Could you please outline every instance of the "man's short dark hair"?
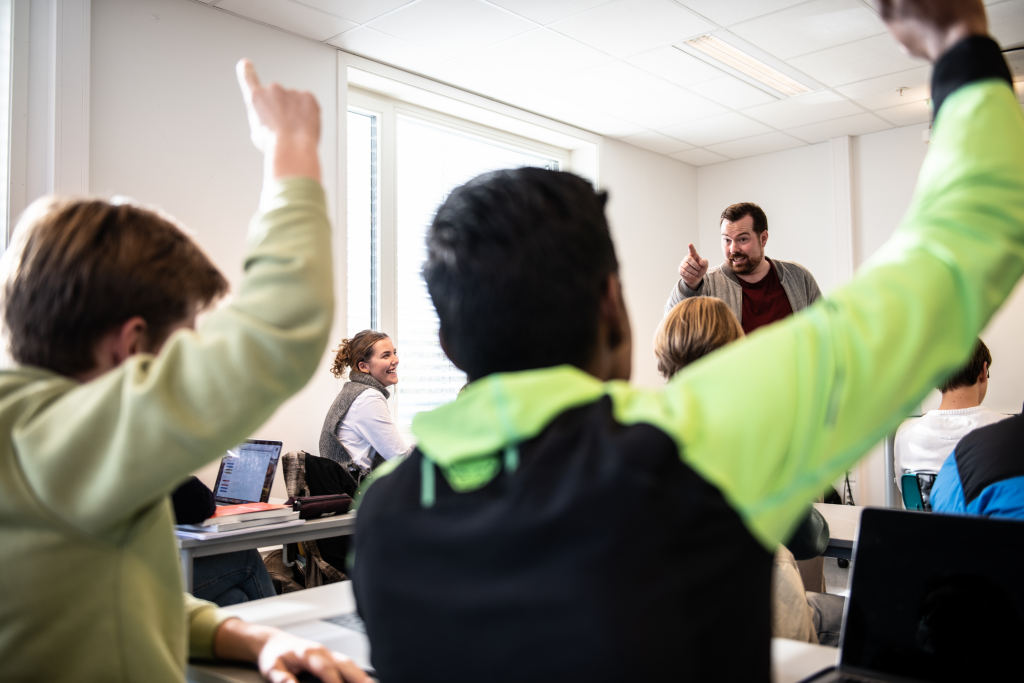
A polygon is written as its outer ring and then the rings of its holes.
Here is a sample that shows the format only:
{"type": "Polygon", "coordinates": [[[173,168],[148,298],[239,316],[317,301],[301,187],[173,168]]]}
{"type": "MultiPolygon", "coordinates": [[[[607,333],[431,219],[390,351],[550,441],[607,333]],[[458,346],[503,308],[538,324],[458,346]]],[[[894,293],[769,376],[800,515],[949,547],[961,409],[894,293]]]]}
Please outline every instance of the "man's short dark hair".
{"type": "Polygon", "coordinates": [[[974,386],[977,382],[984,365],[987,363],[990,370],[992,362],[991,354],[984,342],[979,339],[974,351],[968,362],[948,378],[944,384],[939,388],[942,394],[959,388],[974,386]]]}
{"type": "Polygon", "coordinates": [[[570,173],[531,168],[486,173],[455,189],[438,211],[427,236],[427,260],[422,271],[440,320],[441,335],[450,359],[474,380],[494,373],[570,364],[580,367],[589,361],[596,347],[600,301],[609,277],[619,269],[604,209],[607,194],[595,191],[588,181],[570,173]]]}
{"type": "Polygon", "coordinates": [[[768,229],[768,224],[765,212],[756,204],[749,202],[743,202],[731,205],[724,210],[720,217],[720,223],[727,220],[733,222],[740,220],[749,215],[753,220],[753,227],[756,234],[760,235],[768,229]]]}
{"type": "Polygon", "coordinates": [[[19,363],[45,368],[71,377],[95,368],[95,346],[101,338],[136,315],[146,320],[146,338],[150,346],[163,342],[172,326],[186,319],[228,291],[227,280],[189,236],[164,215],[127,203],[113,203],[101,200],[45,198],[31,205],[17,226],[5,262],[3,290],[4,316],[11,356],[19,363]]]}

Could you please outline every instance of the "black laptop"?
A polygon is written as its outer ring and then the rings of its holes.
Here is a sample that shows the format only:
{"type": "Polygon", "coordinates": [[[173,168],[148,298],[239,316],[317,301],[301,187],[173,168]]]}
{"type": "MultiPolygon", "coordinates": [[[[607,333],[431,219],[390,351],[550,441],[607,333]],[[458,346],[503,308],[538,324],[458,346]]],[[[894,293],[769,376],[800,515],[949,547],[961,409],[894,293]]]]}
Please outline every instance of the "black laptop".
{"type": "Polygon", "coordinates": [[[818,683],[845,681],[920,682],[1024,680],[1024,665],[1017,649],[1024,643],[1024,522],[867,508],[861,518],[842,630],[840,662],[836,669],[806,679],[818,683]]]}

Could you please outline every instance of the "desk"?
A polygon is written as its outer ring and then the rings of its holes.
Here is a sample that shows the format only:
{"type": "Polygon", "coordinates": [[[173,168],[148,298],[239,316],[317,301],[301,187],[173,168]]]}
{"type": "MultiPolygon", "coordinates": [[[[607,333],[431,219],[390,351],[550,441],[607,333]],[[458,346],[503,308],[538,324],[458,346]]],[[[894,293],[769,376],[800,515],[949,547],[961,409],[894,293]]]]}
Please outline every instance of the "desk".
{"type": "Polygon", "coordinates": [[[302,525],[276,529],[272,526],[266,527],[252,527],[252,531],[224,537],[201,540],[176,536],[176,544],[180,552],[183,580],[186,592],[193,592],[193,558],[257,548],[352,534],[355,526],[355,512],[347,514],[311,520],[302,525]]]}
{"type": "Polygon", "coordinates": [[[823,556],[845,559],[852,559],[853,544],[856,539],[861,515],[865,506],[855,506],[815,503],[814,507],[820,512],[828,523],[830,534],[830,542],[823,556]]]}
{"type": "MultiPolygon", "coordinates": [[[[322,620],[355,612],[355,602],[350,580],[223,608],[228,613],[249,622],[273,626],[299,636],[320,642],[333,650],[344,654],[364,668],[369,666],[369,644],[364,634],[322,620]]],[[[264,680],[253,665],[204,663],[190,663],[186,674],[189,683],[259,683],[264,680]]]]}
{"type": "MultiPolygon", "coordinates": [[[[355,612],[355,602],[350,582],[348,581],[228,607],[226,611],[247,621],[274,626],[294,634],[320,642],[332,649],[348,656],[361,666],[368,667],[370,658],[369,644],[364,634],[324,621],[329,618],[355,612]]],[[[773,683],[795,683],[825,668],[836,664],[838,649],[778,638],[773,638],[771,645],[771,673],[773,683]]],[[[189,683],[258,683],[263,680],[255,667],[233,664],[193,663],[188,666],[187,675],[189,683]]]]}

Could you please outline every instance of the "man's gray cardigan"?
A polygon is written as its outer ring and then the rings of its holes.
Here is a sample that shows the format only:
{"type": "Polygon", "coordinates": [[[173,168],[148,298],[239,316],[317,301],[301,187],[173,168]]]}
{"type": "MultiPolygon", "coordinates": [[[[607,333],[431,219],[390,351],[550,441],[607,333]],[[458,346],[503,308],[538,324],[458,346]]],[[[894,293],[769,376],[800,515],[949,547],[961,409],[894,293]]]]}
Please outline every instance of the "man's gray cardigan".
{"type": "MultiPolygon", "coordinates": [[[[742,288],[739,280],[733,271],[723,264],[708,270],[696,290],[690,289],[682,279],[673,287],[663,312],[666,317],[673,307],[684,299],[696,296],[712,296],[724,301],[742,324],[742,288]]],[[[797,263],[771,259],[770,262],[774,267],[794,313],[805,308],[822,296],[815,279],[807,269],[797,263]]]]}

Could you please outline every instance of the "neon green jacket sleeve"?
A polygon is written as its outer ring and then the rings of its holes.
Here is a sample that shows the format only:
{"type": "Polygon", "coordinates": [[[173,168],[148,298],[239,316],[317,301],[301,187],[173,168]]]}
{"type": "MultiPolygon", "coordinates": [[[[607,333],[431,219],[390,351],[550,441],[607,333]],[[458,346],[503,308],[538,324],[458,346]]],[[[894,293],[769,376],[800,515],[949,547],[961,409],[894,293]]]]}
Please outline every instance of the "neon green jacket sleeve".
{"type": "Polygon", "coordinates": [[[243,279],[232,302],[207,316],[196,332],[184,331],[172,336],[157,356],[136,355],[111,372],[85,384],[31,368],[21,369],[33,391],[31,404],[18,412],[10,434],[26,481],[39,502],[70,525],[88,533],[119,533],[141,510],[165,497],[191,472],[248,437],[286,399],[304,386],[318,365],[326,345],[333,313],[330,230],[322,187],[310,179],[293,178],[267,187],[251,227],[243,279]]]}
{"type": "Polygon", "coordinates": [[[925,394],[967,358],[980,331],[1024,272],[1024,115],[1010,88],[1002,81],[984,80],[959,88],[944,102],[933,128],[932,141],[912,204],[896,235],[857,274],[853,281],[789,320],[773,325],[692,365],[675,377],[664,393],[641,392],[617,383],[611,386],[619,420],[654,422],[678,441],[684,461],[719,488],[765,546],[771,548],[788,535],[811,500],[895,426],[925,394]]]}

